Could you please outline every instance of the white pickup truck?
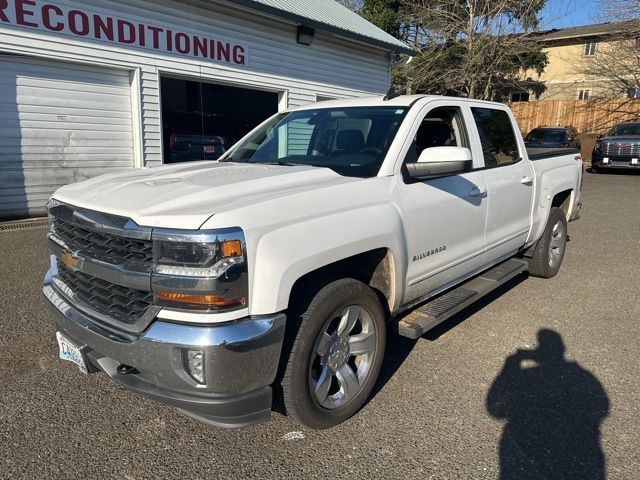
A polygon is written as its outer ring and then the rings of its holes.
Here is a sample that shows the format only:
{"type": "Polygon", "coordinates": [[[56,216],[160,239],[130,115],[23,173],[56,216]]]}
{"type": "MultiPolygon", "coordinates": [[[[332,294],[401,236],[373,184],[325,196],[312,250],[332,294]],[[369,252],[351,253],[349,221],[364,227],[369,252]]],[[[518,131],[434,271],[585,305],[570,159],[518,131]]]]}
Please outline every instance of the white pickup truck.
{"type": "Polygon", "coordinates": [[[511,112],[502,104],[433,96],[399,96],[330,101],[278,113],[247,135],[218,161],[188,163],[107,175],[60,188],[49,202],[51,266],[45,278],[44,293],[54,318],[61,357],[76,363],[84,373],[102,371],[128,389],[172,405],[191,416],[219,426],[244,426],[269,420],[274,398],[297,423],[318,429],[334,426],[358,412],[372,391],[382,363],[389,328],[414,339],[501,284],[523,272],[549,279],[558,272],[565,252],[568,221],[578,215],[583,166],[576,150],[527,151],[511,112]]]}

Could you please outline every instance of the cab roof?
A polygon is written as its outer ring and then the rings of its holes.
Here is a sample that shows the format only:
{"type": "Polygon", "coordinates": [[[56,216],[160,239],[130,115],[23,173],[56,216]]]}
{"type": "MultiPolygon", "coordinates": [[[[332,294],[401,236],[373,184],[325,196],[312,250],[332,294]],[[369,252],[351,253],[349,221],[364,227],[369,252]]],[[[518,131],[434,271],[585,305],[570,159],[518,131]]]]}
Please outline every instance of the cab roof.
{"type": "Polygon", "coordinates": [[[334,108],[387,106],[392,107],[409,107],[421,99],[444,100],[449,100],[456,103],[468,101],[490,105],[503,105],[496,102],[491,102],[480,100],[469,99],[462,97],[452,97],[432,95],[399,95],[385,100],[386,96],[372,96],[358,97],[334,100],[329,100],[292,108],[291,111],[321,108],[334,108]]]}

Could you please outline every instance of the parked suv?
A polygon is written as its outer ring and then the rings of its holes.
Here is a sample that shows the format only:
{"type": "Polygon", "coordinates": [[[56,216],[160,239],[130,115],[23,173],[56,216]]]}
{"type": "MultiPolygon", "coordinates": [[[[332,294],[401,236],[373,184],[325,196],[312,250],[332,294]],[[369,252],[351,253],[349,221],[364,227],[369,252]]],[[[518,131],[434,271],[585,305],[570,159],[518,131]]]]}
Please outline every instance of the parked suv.
{"type": "Polygon", "coordinates": [[[525,143],[528,148],[573,148],[580,149],[581,145],[576,127],[571,126],[564,127],[538,127],[530,131],[525,138],[525,143]]]}
{"type": "Polygon", "coordinates": [[[607,135],[599,135],[594,147],[592,154],[592,171],[598,172],[615,169],[621,170],[626,169],[640,169],[640,122],[618,123],[607,135]]]}

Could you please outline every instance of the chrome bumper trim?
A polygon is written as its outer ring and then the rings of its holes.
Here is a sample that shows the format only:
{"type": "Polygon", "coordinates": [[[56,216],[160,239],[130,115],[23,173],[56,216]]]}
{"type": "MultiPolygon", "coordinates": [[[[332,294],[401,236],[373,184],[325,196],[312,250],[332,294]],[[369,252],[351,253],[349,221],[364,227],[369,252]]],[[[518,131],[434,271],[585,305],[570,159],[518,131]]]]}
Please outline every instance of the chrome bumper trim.
{"type": "Polygon", "coordinates": [[[98,367],[119,383],[125,383],[115,369],[121,364],[132,366],[140,373],[134,376],[146,385],[167,392],[197,396],[218,395],[239,395],[254,391],[270,385],[275,380],[284,336],[285,314],[277,314],[261,317],[251,317],[229,323],[212,326],[196,326],[163,322],[158,320],[152,323],[147,331],[137,336],[123,335],[105,329],[66,301],[51,285],[45,285],[43,292],[58,329],[81,347],[87,346],[90,351],[90,357],[98,363],[98,367]],[[182,361],[183,348],[203,350],[205,359],[206,385],[198,385],[185,373],[182,361]]]}

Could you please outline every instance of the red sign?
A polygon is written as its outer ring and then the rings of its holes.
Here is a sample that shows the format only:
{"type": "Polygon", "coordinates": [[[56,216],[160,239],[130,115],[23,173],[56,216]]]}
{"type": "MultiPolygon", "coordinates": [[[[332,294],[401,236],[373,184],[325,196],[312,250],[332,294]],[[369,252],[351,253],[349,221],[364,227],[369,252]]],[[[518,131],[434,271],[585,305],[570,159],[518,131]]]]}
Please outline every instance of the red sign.
{"type": "Polygon", "coordinates": [[[33,0],[0,0],[0,24],[3,23],[103,41],[153,50],[241,66],[246,66],[248,62],[248,50],[245,46],[219,38],[211,38],[198,34],[172,30],[166,27],[131,21],[103,14],[88,12],[80,8],[74,8],[33,0]]]}

